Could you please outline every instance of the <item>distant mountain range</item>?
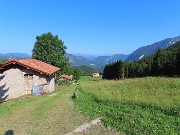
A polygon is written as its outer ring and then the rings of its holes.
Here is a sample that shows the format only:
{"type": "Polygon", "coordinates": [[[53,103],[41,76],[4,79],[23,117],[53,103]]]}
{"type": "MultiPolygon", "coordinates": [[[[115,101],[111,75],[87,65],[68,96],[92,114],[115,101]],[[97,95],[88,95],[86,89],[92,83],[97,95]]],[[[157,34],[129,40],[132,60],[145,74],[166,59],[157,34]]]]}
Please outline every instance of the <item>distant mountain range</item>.
{"type": "Polygon", "coordinates": [[[120,54],[116,54],[109,56],[99,56],[91,59],[81,56],[76,56],[71,54],[67,54],[67,56],[69,59],[72,66],[79,66],[84,65],[92,67],[98,70],[102,71],[105,65],[116,61],[122,59],[120,60],[129,61],[133,61],[141,59],[146,56],[149,56],[156,53],[158,49],[165,49],[177,42],[180,41],[180,36],[177,37],[164,39],[164,40],[154,43],[150,45],[144,46],[139,48],[129,55],[120,54]]]}
{"type": "Polygon", "coordinates": [[[1,54],[0,52],[0,61],[4,59],[11,60],[17,58],[31,58],[31,55],[30,55],[23,53],[11,53],[1,54]]]}
{"type": "Polygon", "coordinates": [[[129,55],[127,59],[125,60],[128,61],[132,61],[141,59],[146,56],[149,56],[156,53],[158,49],[163,49],[167,48],[178,41],[180,41],[180,36],[173,38],[168,38],[158,42],[154,43],[150,45],[144,46],[139,48],[129,55]]]}
{"type": "Polygon", "coordinates": [[[66,57],[70,59],[69,60],[71,64],[71,66],[79,66],[83,65],[88,66],[101,71],[104,67],[106,64],[114,62],[121,59],[124,60],[128,57],[128,55],[120,54],[116,54],[109,56],[99,56],[91,59],[81,56],[76,56],[71,54],[67,54],[66,57]]]}
{"type": "Polygon", "coordinates": [[[0,54],[0,56],[9,57],[18,57],[16,58],[20,57],[24,57],[25,58],[30,57],[32,56],[25,53],[7,53],[5,54],[0,54]]]}
{"type": "MultiPolygon", "coordinates": [[[[102,71],[105,65],[110,63],[115,62],[120,59],[126,61],[132,61],[141,59],[146,56],[149,56],[157,52],[158,49],[163,49],[167,48],[178,41],[180,41],[180,36],[173,38],[168,38],[158,42],[154,43],[150,45],[144,46],[139,48],[129,55],[120,54],[116,54],[109,56],[101,56],[88,58],[83,56],[78,56],[71,54],[66,54],[66,57],[70,59],[69,60],[71,64],[71,66],[81,66],[83,65],[91,67],[100,71],[102,71]]],[[[32,56],[22,53],[8,53],[6,54],[0,54],[0,60],[2,60],[4,58],[12,59],[15,58],[28,58],[32,56]]]]}

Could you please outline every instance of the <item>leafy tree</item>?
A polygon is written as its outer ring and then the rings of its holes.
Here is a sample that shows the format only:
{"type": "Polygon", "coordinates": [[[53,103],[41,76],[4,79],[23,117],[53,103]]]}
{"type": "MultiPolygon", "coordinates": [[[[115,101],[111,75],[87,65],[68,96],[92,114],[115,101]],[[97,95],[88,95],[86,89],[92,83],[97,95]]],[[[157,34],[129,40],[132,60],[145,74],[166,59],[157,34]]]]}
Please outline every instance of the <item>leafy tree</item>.
{"type": "Polygon", "coordinates": [[[37,59],[50,64],[61,68],[61,71],[59,72],[63,73],[66,72],[68,67],[69,67],[69,63],[67,58],[65,56],[67,47],[65,46],[63,41],[60,39],[59,39],[57,35],[53,36],[50,32],[46,33],[36,37],[36,43],[35,41],[34,47],[32,51],[32,58],[37,59]]]}
{"type": "Polygon", "coordinates": [[[79,80],[80,78],[83,74],[83,73],[80,69],[76,68],[72,68],[69,70],[69,74],[73,75],[73,79],[75,80],[79,80]]]}

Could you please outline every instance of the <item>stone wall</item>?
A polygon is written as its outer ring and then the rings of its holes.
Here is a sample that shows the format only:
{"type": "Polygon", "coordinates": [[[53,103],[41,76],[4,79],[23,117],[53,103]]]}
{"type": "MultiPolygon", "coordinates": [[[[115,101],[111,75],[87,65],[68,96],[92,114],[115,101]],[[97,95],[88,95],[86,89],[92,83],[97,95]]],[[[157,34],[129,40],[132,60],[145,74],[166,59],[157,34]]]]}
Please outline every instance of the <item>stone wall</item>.
{"type": "Polygon", "coordinates": [[[21,74],[21,70],[12,68],[13,69],[9,69],[3,73],[2,74],[3,77],[0,82],[0,85],[1,89],[0,87],[1,98],[5,98],[6,96],[6,99],[16,98],[21,96],[25,94],[24,91],[24,79],[21,74]]]}

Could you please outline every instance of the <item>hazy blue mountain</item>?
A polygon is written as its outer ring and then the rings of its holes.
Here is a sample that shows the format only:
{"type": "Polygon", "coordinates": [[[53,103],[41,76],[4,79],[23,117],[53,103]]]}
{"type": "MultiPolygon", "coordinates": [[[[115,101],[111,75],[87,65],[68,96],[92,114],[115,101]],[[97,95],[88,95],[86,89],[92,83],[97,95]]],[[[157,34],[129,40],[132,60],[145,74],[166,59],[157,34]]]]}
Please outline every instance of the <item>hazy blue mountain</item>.
{"type": "Polygon", "coordinates": [[[110,63],[117,62],[115,61],[122,59],[120,60],[124,60],[130,55],[118,54],[113,54],[115,55],[107,56],[99,56],[93,59],[93,64],[95,65],[93,65],[95,69],[97,69],[102,70],[100,69],[104,68],[105,65],[110,63]]]}
{"type": "Polygon", "coordinates": [[[167,48],[172,45],[178,41],[180,41],[180,36],[173,38],[168,38],[158,42],[154,43],[153,44],[141,47],[136,50],[131,54],[129,56],[126,60],[127,61],[131,61],[138,60],[144,57],[145,56],[149,56],[156,53],[158,49],[163,49],[167,48]]]}
{"type": "Polygon", "coordinates": [[[68,57],[71,64],[71,66],[81,66],[83,65],[88,66],[101,71],[104,67],[105,65],[109,63],[114,62],[121,59],[124,60],[128,57],[128,55],[118,54],[117,54],[110,56],[99,56],[92,59],[87,58],[82,56],[76,56],[71,54],[67,54],[66,57],[68,57]]]}
{"type": "Polygon", "coordinates": [[[66,54],[66,57],[69,58],[69,59],[71,66],[77,66],[84,65],[88,65],[89,66],[91,62],[91,60],[82,56],[76,56],[72,54],[66,54]]]}
{"type": "Polygon", "coordinates": [[[10,60],[18,58],[29,58],[32,56],[24,53],[11,53],[1,54],[0,52],[0,61],[4,60],[2,59],[10,60]]]}
{"type": "Polygon", "coordinates": [[[78,53],[74,53],[76,54],[71,54],[77,56],[82,56],[89,59],[92,59],[98,56],[90,54],[78,53]]]}
{"type": "Polygon", "coordinates": [[[115,55],[107,56],[99,56],[95,58],[94,57],[94,61],[98,62],[102,62],[106,64],[109,63],[114,62],[121,59],[121,60],[125,60],[129,55],[119,54],[113,54],[115,55]]]}
{"type": "Polygon", "coordinates": [[[91,67],[87,66],[82,65],[84,66],[80,66],[76,67],[78,66],[75,67],[79,69],[83,72],[84,75],[92,75],[94,73],[99,72],[97,70],[91,67]]]}
{"type": "Polygon", "coordinates": [[[27,58],[32,56],[25,53],[7,53],[5,54],[0,54],[0,56],[9,57],[14,57],[12,56],[19,58],[27,58]]]}
{"type": "MultiPolygon", "coordinates": [[[[84,66],[82,65],[86,66],[91,67],[100,71],[103,70],[104,66],[109,63],[114,62],[120,59],[125,60],[128,56],[129,55],[117,54],[110,56],[100,56],[93,58],[87,58],[82,56],[78,56],[70,54],[66,54],[66,57],[69,58],[69,59],[71,66],[84,66]]],[[[9,53],[5,54],[0,54],[0,60],[4,59],[5,58],[9,60],[17,58],[30,58],[31,56],[24,53],[9,53]]]]}

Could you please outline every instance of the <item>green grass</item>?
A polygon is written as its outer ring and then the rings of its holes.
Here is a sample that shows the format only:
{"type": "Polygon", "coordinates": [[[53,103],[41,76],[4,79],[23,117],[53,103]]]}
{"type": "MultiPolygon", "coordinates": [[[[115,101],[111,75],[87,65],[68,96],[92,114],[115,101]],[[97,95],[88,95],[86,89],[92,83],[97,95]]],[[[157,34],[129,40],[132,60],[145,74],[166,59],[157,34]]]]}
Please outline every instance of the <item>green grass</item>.
{"type": "Polygon", "coordinates": [[[45,95],[39,96],[31,96],[10,100],[8,102],[4,102],[0,107],[0,135],[5,133],[5,132],[9,130],[13,130],[14,134],[35,134],[39,135],[44,134],[42,135],[51,134],[65,134],[72,131],[77,127],[82,124],[88,122],[89,119],[88,119],[77,111],[74,107],[73,104],[71,97],[75,88],[75,87],[71,86],[70,87],[66,87],[60,90],[45,95]],[[54,96],[50,96],[51,94],[55,94],[54,96]]]}
{"type": "Polygon", "coordinates": [[[130,79],[118,81],[110,81],[85,77],[81,78],[79,87],[77,89],[78,99],[74,101],[81,109],[85,114],[91,117],[103,116],[103,121],[106,126],[110,126],[115,128],[119,131],[128,134],[178,134],[180,130],[180,78],[160,78],[162,77],[155,78],[151,77],[134,79],[130,79]]]}
{"type": "MultiPolygon", "coordinates": [[[[52,134],[63,135],[74,130],[81,125],[90,122],[91,120],[79,111],[79,108],[75,107],[72,98],[72,96],[76,86],[69,86],[60,89],[60,90],[40,96],[34,96],[30,95],[15,99],[10,100],[1,104],[0,107],[0,135],[4,135],[8,131],[13,131],[13,134],[22,135],[30,134],[35,135],[50,135],[52,134]]],[[[80,134],[85,134],[89,135],[102,133],[103,134],[109,134],[114,133],[114,131],[106,128],[102,125],[95,125],[88,130],[83,132],[80,134]],[[95,132],[98,130],[100,132],[95,132]]]]}
{"type": "Polygon", "coordinates": [[[16,109],[29,103],[36,102],[37,98],[38,97],[30,97],[32,98],[20,99],[22,98],[16,99],[15,99],[8,101],[8,103],[5,102],[1,104],[0,109],[0,116],[2,116],[7,113],[16,109]]]}
{"type": "Polygon", "coordinates": [[[90,76],[82,76],[78,82],[82,83],[85,82],[94,81],[98,81],[102,80],[102,75],[100,75],[100,77],[95,78],[97,77],[94,78],[90,76]]]}

